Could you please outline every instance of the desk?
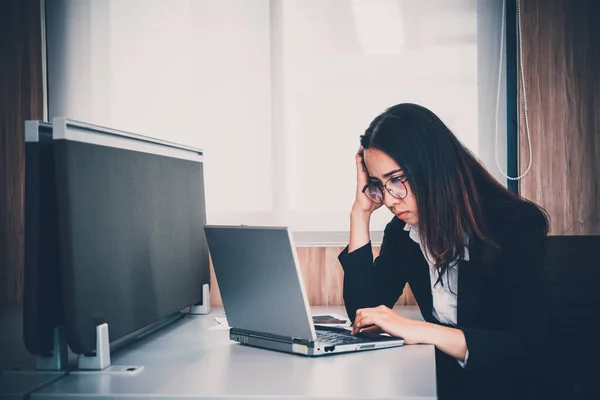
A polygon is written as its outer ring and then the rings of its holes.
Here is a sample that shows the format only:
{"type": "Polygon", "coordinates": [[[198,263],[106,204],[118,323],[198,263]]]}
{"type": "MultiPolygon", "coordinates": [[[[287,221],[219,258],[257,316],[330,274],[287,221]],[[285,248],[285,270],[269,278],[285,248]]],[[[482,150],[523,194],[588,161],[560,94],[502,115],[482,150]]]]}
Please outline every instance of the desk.
{"type": "Polygon", "coordinates": [[[0,371],[0,400],[16,400],[27,399],[28,394],[53,382],[62,378],[66,374],[62,372],[40,371],[30,370],[22,371],[0,371]]]}
{"type": "Polygon", "coordinates": [[[13,400],[26,398],[27,394],[32,392],[62,377],[65,372],[35,371],[35,358],[32,354],[28,353],[24,345],[22,328],[23,324],[22,315],[22,307],[6,307],[0,307],[0,400],[13,400]]]}
{"type": "MultiPolygon", "coordinates": [[[[222,309],[215,309],[209,316],[188,316],[161,330],[112,354],[112,366],[126,365],[143,366],[139,372],[110,374],[100,372],[72,373],[32,394],[31,399],[83,398],[88,399],[114,398],[191,399],[216,399],[308,398],[428,399],[437,399],[434,346],[420,345],[311,358],[244,346],[229,340],[227,330],[208,330],[217,324],[214,317],[222,314],[222,309]]],[[[398,311],[407,316],[421,319],[417,307],[399,307],[398,311]]],[[[343,308],[329,308],[313,307],[312,313],[334,312],[345,315],[343,308]]]]}

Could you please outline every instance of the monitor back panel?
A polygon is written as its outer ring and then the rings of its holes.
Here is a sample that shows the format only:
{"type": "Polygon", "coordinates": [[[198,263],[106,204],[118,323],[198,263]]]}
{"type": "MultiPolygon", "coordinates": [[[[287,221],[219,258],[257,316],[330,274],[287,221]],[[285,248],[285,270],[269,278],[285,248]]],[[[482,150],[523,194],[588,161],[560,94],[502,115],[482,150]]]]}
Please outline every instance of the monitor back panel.
{"type": "Polygon", "coordinates": [[[25,162],[25,251],[23,313],[23,338],[25,346],[30,353],[45,356],[50,355],[54,349],[54,328],[64,324],[64,317],[58,247],[57,222],[57,205],[54,166],[54,154],[51,125],[36,121],[26,121],[25,162]]]}
{"type": "Polygon", "coordinates": [[[111,342],[175,313],[187,306],[202,301],[202,285],[209,283],[208,251],[203,228],[206,222],[204,198],[203,163],[149,152],[66,139],[54,140],[60,246],[67,339],[70,347],[77,353],[90,353],[95,349],[96,326],[107,322],[111,342]]]}

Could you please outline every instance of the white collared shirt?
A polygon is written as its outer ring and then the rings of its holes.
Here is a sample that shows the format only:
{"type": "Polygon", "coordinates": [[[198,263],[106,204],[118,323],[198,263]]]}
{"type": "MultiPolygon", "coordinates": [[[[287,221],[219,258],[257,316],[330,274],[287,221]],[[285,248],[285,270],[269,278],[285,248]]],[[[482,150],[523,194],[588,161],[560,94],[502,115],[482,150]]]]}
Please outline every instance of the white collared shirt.
{"type": "MultiPolygon", "coordinates": [[[[458,270],[456,261],[450,264],[442,280],[443,284],[439,283],[436,285],[439,275],[438,271],[435,267],[435,260],[421,242],[417,226],[406,224],[404,230],[409,232],[409,237],[419,245],[426,261],[429,267],[430,282],[433,302],[432,315],[435,319],[442,323],[453,326],[457,326],[458,270]]],[[[464,260],[469,261],[469,252],[468,247],[464,247],[464,260]]],[[[468,354],[468,349],[464,361],[457,360],[462,367],[466,365],[468,354]]]]}

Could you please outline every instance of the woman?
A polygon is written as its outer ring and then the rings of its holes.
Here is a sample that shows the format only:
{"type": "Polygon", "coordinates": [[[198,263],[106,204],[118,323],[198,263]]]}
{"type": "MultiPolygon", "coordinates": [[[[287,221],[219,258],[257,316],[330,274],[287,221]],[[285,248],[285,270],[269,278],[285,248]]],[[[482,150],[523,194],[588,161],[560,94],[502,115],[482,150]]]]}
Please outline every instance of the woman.
{"type": "Polygon", "coordinates": [[[536,395],[530,391],[537,375],[546,322],[541,277],[541,269],[548,224],[546,213],[536,205],[509,192],[495,180],[434,113],[423,107],[412,104],[399,104],[388,109],[374,120],[361,138],[361,147],[356,155],[357,175],[356,197],[351,213],[349,246],[338,256],[344,270],[344,298],[347,311],[354,325],[354,331],[379,331],[404,338],[407,344],[435,344],[438,390],[439,398],[511,398],[536,395]],[[370,215],[383,204],[395,215],[385,228],[379,256],[374,262],[369,235],[370,215]],[[392,310],[408,282],[425,321],[410,320],[392,310]]]}

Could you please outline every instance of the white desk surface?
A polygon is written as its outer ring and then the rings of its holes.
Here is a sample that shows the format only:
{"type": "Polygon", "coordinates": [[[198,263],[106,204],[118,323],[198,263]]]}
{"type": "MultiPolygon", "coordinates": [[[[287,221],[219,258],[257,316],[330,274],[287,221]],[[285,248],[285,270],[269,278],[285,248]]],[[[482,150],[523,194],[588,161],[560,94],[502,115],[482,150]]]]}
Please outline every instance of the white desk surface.
{"type": "MultiPolygon", "coordinates": [[[[165,399],[287,399],[294,398],[331,399],[437,399],[434,347],[429,345],[406,345],[402,347],[311,358],[244,346],[231,341],[226,330],[208,330],[217,324],[214,317],[222,316],[223,310],[217,307],[207,316],[187,316],[171,325],[111,354],[113,366],[144,366],[141,370],[132,373],[74,372],[32,394],[30,399],[115,399],[119,398],[136,399],[140,398],[165,399]]],[[[345,315],[343,307],[326,308],[314,307],[311,311],[316,314],[330,312],[345,315]]],[[[417,307],[401,307],[397,310],[408,317],[421,318],[417,307]]]]}
{"type": "Polygon", "coordinates": [[[17,400],[26,399],[28,394],[63,377],[66,372],[37,371],[33,370],[17,370],[13,371],[0,371],[0,400],[17,400]]]}
{"type": "Polygon", "coordinates": [[[23,342],[23,331],[22,306],[0,306],[0,400],[14,400],[26,398],[27,394],[46,385],[63,376],[65,372],[35,371],[35,357],[27,351],[23,342]]]}

